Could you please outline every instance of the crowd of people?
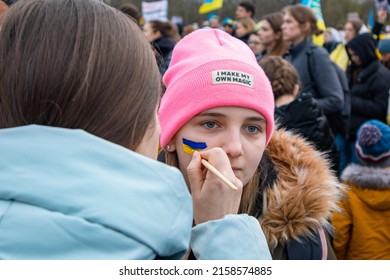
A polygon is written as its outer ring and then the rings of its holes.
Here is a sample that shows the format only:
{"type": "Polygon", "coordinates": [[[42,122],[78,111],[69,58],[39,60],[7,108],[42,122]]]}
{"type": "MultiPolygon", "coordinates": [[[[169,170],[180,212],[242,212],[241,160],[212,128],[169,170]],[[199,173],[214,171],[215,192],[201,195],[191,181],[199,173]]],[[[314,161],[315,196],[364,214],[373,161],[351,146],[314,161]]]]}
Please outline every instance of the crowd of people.
{"type": "Polygon", "coordinates": [[[359,18],[347,20],[342,33],[334,28],[318,29],[315,14],[310,8],[299,4],[287,6],[258,20],[253,2],[241,1],[236,8],[235,19],[214,16],[200,28],[195,23],[180,27],[169,21],[154,20],[145,22],[136,6],[128,4],[115,8],[99,0],[20,0],[7,3],[0,1],[0,152],[0,259],[260,259],[265,260],[390,259],[390,97],[390,40],[384,32],[387,12],[379,9],[374,27],[370,31],[359,18]],[[324,35],[324,46],[313,43],[312,37],[324,35]]]}

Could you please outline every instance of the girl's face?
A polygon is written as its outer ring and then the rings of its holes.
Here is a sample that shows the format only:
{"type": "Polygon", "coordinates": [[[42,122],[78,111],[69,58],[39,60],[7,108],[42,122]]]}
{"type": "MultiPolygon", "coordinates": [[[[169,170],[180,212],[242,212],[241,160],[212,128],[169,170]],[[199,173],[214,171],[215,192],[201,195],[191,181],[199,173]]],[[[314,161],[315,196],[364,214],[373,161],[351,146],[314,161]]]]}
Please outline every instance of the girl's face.
{"type": "Polygon", "coordinates": [[[331,32],[326,31],[322,34],[324,34],[324,42],[327,43],[332,42],[332,37],[330,33],[331,32]]]}
{"type": "Polygon", "coordinates": [[[356,33],[353,27],[352,23],[348,22],[345,24],[344,31],[344,36],[345,42],[349,42],[350,40],[356,36],[356,33]]]}
{"type": "Polygon", "coordinates": [[[259,36],[255,34],[251,34],[249,37],[248,44],[249,48],[251,49],[254,54],[259,54],[263,49],[263,47],[260,41],[259,36]]]}
{"type": "Polygon", "coordinates": [[[361,65],[361,61],[360,58],[352,49],[348,48],[347,51],[349,54],[352,61],[355,65],[359,66],[361,65]]]}
{"type": "Polygon", "coordinates": [[[286,12],[283,17],[283,23],[281,28],[282,28],[283,39],[294,44],[301,42],[305,37],[306,35],[299,23],[290,13],[286,12]]]}
{"type": "Polygon", "coordinates": [[[158,147],[160,131],[160,126],[157,114],[157,108],[156,110],[154,120],[152,120],[141,142],[135,150],[138,153],[153,159],[157,159],[158,153],[158,147]]]}
{"type": "Polygon", "coordinates": [[[207,148],[220,147],[225,151],[229,158],[232,169],[238,179],[245,185],[249,182],[257,168],[264,152],[266,143],[266,123],[264,118],[256,111],[250,109],[238,107],[218,107],[207,110],[194,117],[181,128],[174,137],[169,144],[176,150],[179,161],[179,167],[185,178],[188,184],[188,179],[186,170],[192,156],[184,152],[182,146],[182,139],[185,138],[192,141],[207,143],[207,148]]]}
{"type": "Polygon", "coordinates": [[[153,29],[150,23],[146,23],[143,27],[143,32],[148,41],[151,42],[161,37],[160,32],[157,32],[153,31],[153,29]]]}
{"type": "Polygon", "coordinates": [[[262,23],[260,30],[258,32],[261,43],[266,47],[271,45],[276,41],[274,40],[278,39],[272,28],[270,24],[267,20],[264,20],[262,23]]]}
{"type": "Polygon", "coordinates": [[[237,25],[236,32],[236,36],[239,37],[243,37],[247,32],[246,28],[244,27],[242,23],[239,22],[237,25]]]}

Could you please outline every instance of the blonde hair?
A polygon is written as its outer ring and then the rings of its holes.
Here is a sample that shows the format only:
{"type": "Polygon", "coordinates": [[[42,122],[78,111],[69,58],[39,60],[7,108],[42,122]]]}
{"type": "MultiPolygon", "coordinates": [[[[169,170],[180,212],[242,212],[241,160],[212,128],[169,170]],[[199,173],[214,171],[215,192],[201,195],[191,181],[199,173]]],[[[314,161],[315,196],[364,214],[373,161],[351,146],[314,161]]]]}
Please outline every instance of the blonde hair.
{"type": "Polygon", "coordinates": [[[242,24],[242,25],[245,29],[247,34],[254,32],[256,27],[256,23],[253,19],[249,17],[247,17],[240,19],[238,22],[242,24]]]}

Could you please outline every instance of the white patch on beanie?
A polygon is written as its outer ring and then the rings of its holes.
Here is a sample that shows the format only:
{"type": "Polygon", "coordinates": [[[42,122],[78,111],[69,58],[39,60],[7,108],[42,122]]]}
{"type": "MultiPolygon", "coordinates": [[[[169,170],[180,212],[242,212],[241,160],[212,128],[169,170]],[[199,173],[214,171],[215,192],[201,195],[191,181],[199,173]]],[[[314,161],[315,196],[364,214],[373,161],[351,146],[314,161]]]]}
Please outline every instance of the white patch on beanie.
{"type": "Polygon", "coordinates": [[[237,84],[245,86],[252,88],[254,88],[254,76],[248,73],[242,72],[243,71],[231,70],[216,70],[212,72],[212,84],[237,84]]]}

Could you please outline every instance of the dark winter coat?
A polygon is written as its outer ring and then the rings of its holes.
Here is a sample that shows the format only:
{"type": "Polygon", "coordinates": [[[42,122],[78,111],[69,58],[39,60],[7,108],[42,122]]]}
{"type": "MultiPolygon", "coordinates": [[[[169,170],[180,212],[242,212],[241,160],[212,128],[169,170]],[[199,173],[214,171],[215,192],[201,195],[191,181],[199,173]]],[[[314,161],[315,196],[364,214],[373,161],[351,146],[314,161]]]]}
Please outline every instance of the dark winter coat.
{"type": "Polygon", "coordinates": [[[324,48],[315,46],[309,38],[296,45],[292,45],[289,49],[289,54],[285,58],[293,64],[299,75],[303,92],[310,92],[317,101],[325,114],[341,112],[343,105],[343,91],[336,72],[327,52],[324,48]],[[314,69],[309,69],[309,56],[312,55],[314,69]]]}
{"type": "Polygon", "coordinates": [[[300,93],[296,99],[290,103],[276,108],[275,111],[275,118],[280,126],[298,133],[314,144],[317,149],[321,151],[329,151],[333,149],[335,145],[335,140],[325,115],[315,99],[314,99],[310,93],[300,93]]]}
{"type": "Polygon", "coordinates": [[[352,142],[356,139],[356,133],[361,124],[370,119],[376,119],[386,123],[386,118],[390,85],[390,71],[378,61],[375,50],[376,43],[371,34],[365,33],[353,38],[346,46],[347,49],[352,49],[359,58],[361,62],[361,67],[352,62],[347,71],[351,93],[351,112],[349,132],[349,137],[352,142]]]}
{"type": "Polygon", "coordinates": [[[161,37],[156,40],[152,42],[152,44],[155,50],[156,54],[157,63],[159,67],[160,73],[163,75],[168,68],[171,58],[172,52],[176,44],[177,43],[173,40],[169,38],[163,37],[161,37]]]}

